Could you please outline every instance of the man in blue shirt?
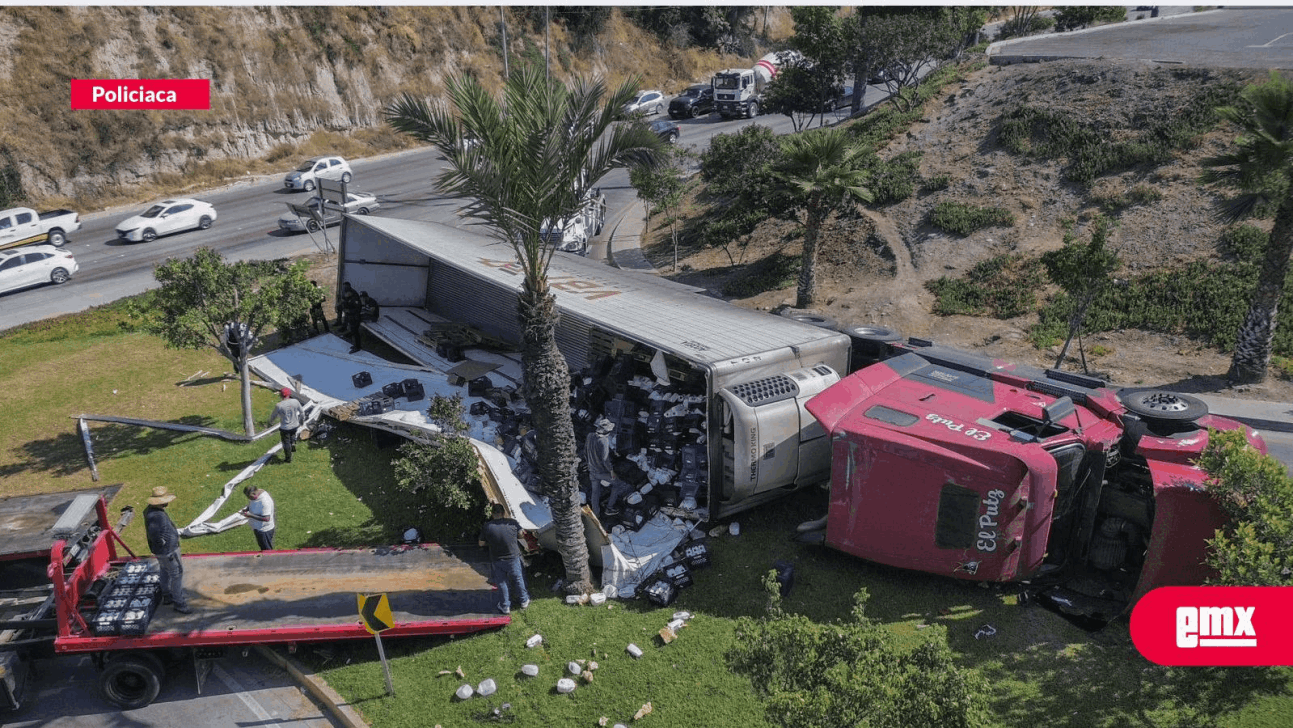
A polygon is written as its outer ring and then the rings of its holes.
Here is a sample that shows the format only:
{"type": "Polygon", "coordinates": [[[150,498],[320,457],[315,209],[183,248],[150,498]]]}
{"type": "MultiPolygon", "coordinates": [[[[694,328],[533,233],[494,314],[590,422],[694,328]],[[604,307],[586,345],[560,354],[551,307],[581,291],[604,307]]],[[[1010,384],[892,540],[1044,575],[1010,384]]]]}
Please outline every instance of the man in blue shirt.
{"type": "Polygon", "coordinates": [[[175,611],[184,614],[192,613],[183,590],[183,570],[180,551],[180,535],[165,509],[176,496],[168,493],[166,486],[158,486],[153,489],[144,513],[145,528],[149,550],[156,556],[160,569],[160,588],[164,599],[170,599],[175,611]]]}
{"type": "Polygon", "coordinates": [[[479,545],[483,547],[488,546],[491,560],[491,580],[501,592],[501,601],[496,607],[501,614],[509,614],[511,607],[509,582],[515,585],[519,593],[521,610],[529,606],[530,600],[523,575],[521,555],[519,544],[520,526],[516,520],[504,517],[505,511],[502,504],[494,503],[491,507],[491,520],[487,521],[479,534],[479,545]]]}

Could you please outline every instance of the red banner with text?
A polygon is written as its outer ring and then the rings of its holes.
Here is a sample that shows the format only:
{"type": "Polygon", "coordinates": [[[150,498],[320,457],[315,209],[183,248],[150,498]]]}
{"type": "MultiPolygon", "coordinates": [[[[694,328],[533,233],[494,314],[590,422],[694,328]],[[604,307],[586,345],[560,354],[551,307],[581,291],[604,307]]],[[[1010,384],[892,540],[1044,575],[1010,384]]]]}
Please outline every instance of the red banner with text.
{"type": "Polygon", "coordinates": [[[210,79],[73,79],[70,83],[71,110],[210,110],[210,79]]]}
{"type": "Polygon", "coordinates": [[[1293,613],[1293,587],[1163,587],[1151,591],[1136,604],[1131,616],[1130,629],[1135,646],[1146,659],[1161,665],[1194,666],[1234,666],[1293,665],[1293,626],[1288,619],[1293,613]]]}

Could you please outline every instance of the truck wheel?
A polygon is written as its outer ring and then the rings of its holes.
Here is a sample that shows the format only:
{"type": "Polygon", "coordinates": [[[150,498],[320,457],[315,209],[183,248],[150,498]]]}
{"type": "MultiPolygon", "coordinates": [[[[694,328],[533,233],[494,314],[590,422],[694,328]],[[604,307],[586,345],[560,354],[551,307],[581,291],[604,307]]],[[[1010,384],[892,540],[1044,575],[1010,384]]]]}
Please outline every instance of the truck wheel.
{"type": "Polygon", "coordinates": [[[70,275],[66,269],[60,267],[55,269],[51,273],[51,281],[55,284],[62,284],[66,282],[70,279],[70,275]]]}
{"type": "Polygon", "coordinates": [[[1129,411],[1143,419],[1173,422],[1184,422],[1196,420],[1208,414],[1208,405],[1200,399],[1184,394],[1160,390],[1150,390],[1119,391],[1119,398],[1129,411]]]}
{"type": "Polygon", "coordinates": [[[212,224],[212,221],[210,217],[205,215],[200,218],[198,227],[202,230],[205,230],[210,228],[212,224]]]}
{"type": "Polygon", "coordinates": [[[748,117],[751,118],[757,117],[760,113],[760,107],[758,103],[752,101],[748,108],[748,117]]]}
{"type": "Polygon", "coordinates": [[[834,319],[818,314],[797,309],[786,308],[779,315],[803,323],[815,326],[835,330],[838,325],[834,319]]]}
{"type": "Polygon", "coordinates": [[[856,325],[841,328],[840,331],[855,339],[884,343],[901,341],[903,337],[897,332],[887,327],[874,325],[856,325]]]}
{"type": "Polygon", "coordinates": [[[99,676],[99,686],[102,697],[108,702],[123,709],[138,709],[148,705],[155,700],[160,691],[163,670],[159,661],[152,655],[121,653],[110,657],[99,676]]]}
{"type": "Polygon", "coordinates": [[[147,228],[142,232],[141,236],[142,242],[150,242],[154,241],[157,237],[156,233],[152,228],[147,228]]]}
{"type": "Polygon", "coordinates": [[[64,246],[67,241],[66,235],[62,229],[54,228],[47,232],[47,238],[49,243],[58,247],[64,246]]]}

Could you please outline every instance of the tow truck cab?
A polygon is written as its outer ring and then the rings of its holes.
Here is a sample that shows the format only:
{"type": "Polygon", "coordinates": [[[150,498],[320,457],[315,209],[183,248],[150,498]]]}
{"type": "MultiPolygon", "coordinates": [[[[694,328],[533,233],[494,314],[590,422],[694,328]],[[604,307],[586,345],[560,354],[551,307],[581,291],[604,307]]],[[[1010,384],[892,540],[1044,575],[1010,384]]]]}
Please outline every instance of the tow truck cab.
{"type": "Polygon", "coordinates": [[[832,435],[832,469],[825,544],[875,562],[970,580],[1027,583],[1067,613],[1106,620],[1117,616],[1144,593],[1159,586],[1201,583],[1206,576],[1205,541],[1225,522],[1221,509],[1203,488],[1205,474],[1192,464],[1208,443],[1208,429],[1245,429],[1249,442],[1262,453],[1266,447],[1256,433],[1238,422],[1207,414],[1206,405],[1193,397],[1152,390],[1112,390],[1093,378],[996,361],[914,340],[890,346],[890,358],[858,371],[811,399],[806,407],[832,435]]]}

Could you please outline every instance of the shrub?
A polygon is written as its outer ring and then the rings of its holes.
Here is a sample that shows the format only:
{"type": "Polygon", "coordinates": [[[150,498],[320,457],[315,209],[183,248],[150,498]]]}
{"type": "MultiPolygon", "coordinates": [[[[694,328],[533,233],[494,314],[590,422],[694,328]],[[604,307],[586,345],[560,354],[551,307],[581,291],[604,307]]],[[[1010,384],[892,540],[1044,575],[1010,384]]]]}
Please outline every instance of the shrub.
{"type": "Polygon", "coordinates": [[[967,236],[980,229],[993,226],[1006,225],[1014,225],[1014,214],[1002,208],[982,207],[949,201],[936,204],[930,215],[930,222],[941,229],[962,236],[967,236]]]}
{"type": "Polygon", "coordinates": [[[917,151],[902,153],[887,161],[882,160],[872,154],[874,162],[870,169],[871,181],[868,185],[873,194],[873,204],[878,205],[894,204],[908,198],[913,194],[920,179],[918,166],[922,153],[917,151]]]}
{"type": "Polygon", "coordinates": [[[1091,201],[1100,206],[1106,214],[1115,214],[1127,208],[1160,200],[1163,196],[1162,192],[1158,189],[1145,184],[1141,184],[1124,191],[1104,194],[1092,195],[1091,201]]]}
{"type": "Polygon", "coordinates": [[[437,523],[444,523],[444,534],[424,534],[436,540],[455,541],[468,537],[481,522],[487,504],[478,472],[478,458],[474,448],[462,434],[467,427],[463,419],[464,410],[460,394],[449,397],[435,394],[430,403],[427,416],[442,429],[443,436],[435,443],[405,442],[398,450],[399,458],[393,462],[397,487],[420,497],[416,515],[418,522],[426,523],[428,511],[435,512],[437,523]]]}
{"type": "Polygon", "coordinates": [[[1229,585],[1262,586],[1293,586],[1293,481],[1282,463],[1249,447],[1241,429],[1224,432],[1211,431],[1209,442],[1199,460],[1199,466],[1209,474],[1208,491],[1218,500],[1232,521],[1210,541],[1208,564],[1218,571],[1214,583],[1229,585]]]}
{"type": "Polygon", "coordinates": [[[938,315],[988,315],[1001,319],[1011,318],[1031,312],[1036,306],[1036,293],[1045,282],[1044,270],[1039,260],[1015,253],[995,257],[974,266],[961,278],[956,279],[945,277],[926,282],[926,288],[936,295],[933,312],[938,315]]]}
{"type": "Polygon", "coordinates": [[[944,628],[936,625],[925,634],[925,640],[912,650],[901,647],[891,633],[865,616],[866,589],[857,592],[851,621],[819,625],[801,615],[783,613],[774,570],[762,580],[770,598],[769,615],[759,620],[743,617],[737,622],[733,647],[726,656],[733,670],[749,676],[756,692],[765,699],[765,711],[769,721],[788,728],[828,726],[941,726],[949,728],[966,728],[988,724],[988,683],[974,670],[959,666],[947,643],[944,628]]]}
{"type": "Polygon", "coordinates": [[[944,174],[928,178],[922,178],[920,186],[920,191],[926,193],[945,190],[950,186],[951,179],[950,175],[944,174]]]}
{"type": "Polygon", "coordinates": [[[770,167],[779,158],[781,151],[780,142],[770,128],[757,124],[752,124],[735,133],[714,135],[709,148],[700,155],[700,173],[713,195],[739,195],[752,183],[771,177],[770,167]]]}

